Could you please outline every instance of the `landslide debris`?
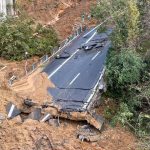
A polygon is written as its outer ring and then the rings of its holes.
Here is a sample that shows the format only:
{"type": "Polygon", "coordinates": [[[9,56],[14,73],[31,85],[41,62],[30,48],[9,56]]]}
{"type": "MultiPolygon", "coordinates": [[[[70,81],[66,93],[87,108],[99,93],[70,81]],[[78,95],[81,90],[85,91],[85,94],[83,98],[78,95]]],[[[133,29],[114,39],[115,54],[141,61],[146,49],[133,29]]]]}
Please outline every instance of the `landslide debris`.
{"type": "MultiPolygon", "coordinates": [[[[29,16],[33,18],[38,22],[42,24],[48,25],[52,25],[53,27],[57,32],[61,40],[62,39],[63,40],[69,36],[72,32],[75,25],[81,23],[82,21],[81,17],[83,13],[89,14],[90,10],[90,8],[98,1],[94,0],[49,0],[37,0],[31,1],[25,0],[21,0],[17,2],[20,7],[20,9],[25,11],[29,16]]],[[[86,18],[84,24],[88,25],[89,26],[95,25],[97,21],[94,19],[88,20],[86,15],[86,18]]]]}
{"type": "Polygon", "coordinates": [[[34,101],[40,105],[44,103],[45,102],[49,101],[50,103],[51,99],[51,97],[48,93],[46,88],[53,87],[55,86],[49,81],[47,76],[46,73],[40,72],[41,71],[39,68],[39,70],[28,76],[23,78],[14,84],[11,88],[15,93],[24,99],[29,98],[29,99],[33,99],[34,101]]]}
{"type": "Polygon", "coordinates": [[[37,150],[65,150],[91,150],[89,149],[96,150],[127,150],[131,149],[135,150],[136,148],[136,140],[134,136],[132,134],[125,130],[120,127],[112,128],[108,126],[106,126],[104,131],[102,133],[98,133],[100,138],[97,142],[89,143],[85,142],[81,142],[76,136],[78,132],[79,124],[82,126],[84,125],[83,123],[79,123],[68,121],[60,120],[60,125],[59,127],[53,126],[51,126],[47,123],[40,123],[37,121],[31,120],[29,119],[23,123],[19,123],[15,120],[5,121],[1,124],[0,133],[0,149],[3,150],[37,150]]]}

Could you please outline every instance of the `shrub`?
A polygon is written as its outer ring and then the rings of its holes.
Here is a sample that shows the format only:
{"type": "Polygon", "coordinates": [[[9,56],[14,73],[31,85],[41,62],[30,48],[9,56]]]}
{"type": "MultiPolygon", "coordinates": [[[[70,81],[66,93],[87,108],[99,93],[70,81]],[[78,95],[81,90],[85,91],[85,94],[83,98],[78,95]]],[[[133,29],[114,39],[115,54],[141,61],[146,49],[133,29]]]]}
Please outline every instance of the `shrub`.
{"type": "Polygon", "coordinates": [[[35,55],[40,56],[46,54],[50,54],[53,47],[57,45],[58,43],[57,35],[56,34],[52,27],[44,27],[41,25],[36,25],[32,20],[25,18],[8,18],[8,19],[0,23],[0,56],[6,59],[15,60],[20,60],[24,59],[25,54],[26,50],[29,54],[29,56],[33,56],[35,55]]]}
{"type": "Polygon", "coordinates": [[[144,66],[144,65],[141,58],[139,56],[135,51],[132,51],[127,49],[123,49],[120,53],[115,53],[113,49],[110,53],[107,62],[107,68],[106,73],[107,83],[110,91],[111,90],[112,92],[116,92],[120,94],[121,94],[127,90],[131,84],[139,82],[141,75],[141,71],[143,70],[144,66]]]}

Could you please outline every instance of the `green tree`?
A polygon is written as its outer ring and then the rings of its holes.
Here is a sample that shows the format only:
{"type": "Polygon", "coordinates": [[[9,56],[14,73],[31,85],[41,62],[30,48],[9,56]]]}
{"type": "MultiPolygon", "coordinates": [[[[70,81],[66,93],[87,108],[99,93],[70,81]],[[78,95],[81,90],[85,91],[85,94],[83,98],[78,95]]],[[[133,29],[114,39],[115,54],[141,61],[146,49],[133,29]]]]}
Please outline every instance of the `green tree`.
{"type": "Polygon", "coordinates": [[[113,32],[111,36],[112,46],[108,56],[106,67],[106,76],[108,87],[108,96],[113,97],[116,101],[118,108],[112,120],[112,122],[118,121],[124,125],[128,125],[136,133],[141,136],[145,136],[150,134],[149,130],[150,122],[149,110],[150,104],[150,99],[149,95],[150,91],[150,70],[149,51],[147,39],[149,39],[149,31],[147,18],[149,18],[149,0],[114,0],[116,1],[108,0],[99,0],[96,7],[92,9],[93,16],[100,21],[104,21],[108,19],[106,23],[98,30],[101,31],[101,28],[105,28],[109,26],[113,28],[113,32]],[[140,56],[139,50],[142,49],[144,53],[140,56]],[[146,46],[143,44],[146,40],[146,46]]]}
{"type": "Polygon", "coordinates": [[[0,56],[6,59],[16,60],[20,60],[24,59],[25,52],[27,51],[29,54],[29,56],[35,56],[33,55],[41,56],[45,54],[51,54],[51,52],[52,48],[58,44],[58,41],[57,36],[55,32],[52,28],[53,27],[44,27],[41,25],[36,25],[31,19],[25,18],[19,17],[21,18],[9,18],[4,21],[0,23],[0,56]]]}
{"type": "Polygon", "coordinates": [[[134,49],[137,44],[136,42],[139,34],[139,11],[137,5],[137,1],[135,0],[126,0],[128,1],[120,0],[114,0],[116,1],[108,0],[100,0],[97,5],[95,9],[95,6],[92,10],[92,15],[96,18],[102,21],[105,21],[107,17],[109,19],[104,26],[108,25],[115,26],[114,31],[112,35],[112,39],[113,47],[118,48],[116,49],[123,47],[129,47],[133,49],[134,49]]]}
{"type": "Polygon", "coordinates": [[[130,86],[131,85],[139,82],[141,77],[141,73],[144,67],[143,61],[142,60],[138,54],[135,51],[124,49],[119,52],[121,53],[117,53],[113,51],[109,54],[109,55],[107,63],[106,76],[107,82],[109,89],[110,90],[119,94],[120,95],[126,94],[130,86]]]}

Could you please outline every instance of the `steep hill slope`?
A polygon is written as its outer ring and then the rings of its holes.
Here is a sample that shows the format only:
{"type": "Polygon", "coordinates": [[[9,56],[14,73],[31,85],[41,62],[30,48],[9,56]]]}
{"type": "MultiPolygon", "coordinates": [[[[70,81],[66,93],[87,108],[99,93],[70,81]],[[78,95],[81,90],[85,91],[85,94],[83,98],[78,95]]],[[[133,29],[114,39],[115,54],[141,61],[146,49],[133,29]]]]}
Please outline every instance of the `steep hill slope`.
{"type": "MultiPolygon", "coordinates": [[[[58,34],[60,35],[61,39],[63,39],[67,37],[72,32],[73,28],[76,23],[82,22],[81,15],[84,13],[89,14],[91,6],[93,6],[96,2],[96,0],[43,0],[38,0],[32,1],[24,0],[20,0],[19,2],[18,0],[19,7],[23,10],[31,17],[33,18],[38,22],[43,23],[41,24],[51,25],[55,28],[58,34]]],[[[89,22],[87,18],[86,18],[84,23],[92,25],[95,24],[95,20],[90,20],[89,22]]]]}

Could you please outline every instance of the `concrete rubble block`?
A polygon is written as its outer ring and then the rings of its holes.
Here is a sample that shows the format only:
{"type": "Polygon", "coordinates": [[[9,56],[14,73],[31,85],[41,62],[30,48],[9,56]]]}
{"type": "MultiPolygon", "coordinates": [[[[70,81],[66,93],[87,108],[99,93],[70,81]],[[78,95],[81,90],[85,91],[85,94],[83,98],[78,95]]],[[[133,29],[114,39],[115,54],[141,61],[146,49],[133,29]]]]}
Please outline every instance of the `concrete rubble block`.
{"type": "Polygon", "coordinates": [[[49,121],[49,125],[53,126],[54,127],[59,127],[59,123],[58,119],[50,119],[49,121]]]}
{"type": "Polygon", "coordinates": [[[56,59],[66,59],[70,57],[70,54],[68,52],[64,52],[55,56],[56,59]]]}
{"type": "Polygon", "coordinates": [[[47,113],[45,114],[41,117],[40,122],[45,122],[49,120],[50,119],[52,119],[52,117],[50,113],[47,113]]]}
{"type": "Polygon", "coordinates": [[[95,142],[99,140],[100,138],[100,134],[98,130],[93,127],[89,125],[86,125],[78,127],[77,132],[77,138],[83,142],[83,141],[90,142],[95,142]]]}
{"type": "Polygon", "coordinates": [[[11,102],[9,102],[6,107],[7,114],[8,114],[7,118],[10,119],[14,118],[15,117],[20,114],[21,114],[21,111],[16,107],[18,106],[16,106],[11,102]]]}
{"type": "Polygon", "coordinates": [[[86,117],[87,122],[95,127],[97,128],[95,129],[101,130],[103,126],[104,122],[104,118],[103,117],[99,115],[94,112],[92,113],[90,112],[86,117]]]}
{"type": "Polygon", "coordinates": [[[38,104],[31,99],[27,99],[29,98],[25,99],[24,100],[24,104],[28,106],[29,107],[36,106],[38,104]]]}
{"type": "Polygon", "coordinates": [[[42,117],[41,108],[36,108],[29,114],[28,119],[31,119],[40,121],[41,117],[42,117]]]}
{"type": "Polygon", "coordinates": [[[68,116],[68,113],[64,114],[66,113],[62,113],[61,112],[60,117],[69,119],[74,120],[78,120],[83,121],[85,120],[90,124],[100,131],[102,128],[104,123],[104,119],[103,117],[99,115],[94,112],[93,113],[91,112],[71,112],[71,114],[70,112],[68,116]]]}
{"type": "Polygon", "coordinates": [[[51,107],[44,109],[45,112],[50,113],[53,117],[57,117],[59,114],[60,118],[64,118],[77,121],[86,121],[91,125],[93,126],[100,131],[102,128],[104,123],[104,119],[103,117],[99,115],[94,112],[90,111],[92,112],[87,111],[83,112],[60,112],[56,110],[58,109],[54,108],[49,108],[51,107]]]}

